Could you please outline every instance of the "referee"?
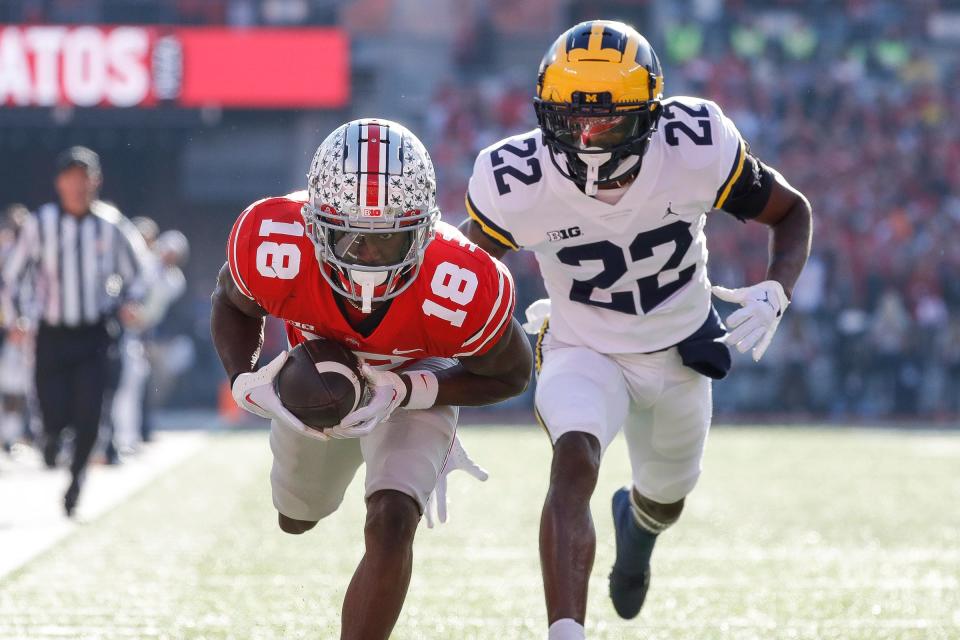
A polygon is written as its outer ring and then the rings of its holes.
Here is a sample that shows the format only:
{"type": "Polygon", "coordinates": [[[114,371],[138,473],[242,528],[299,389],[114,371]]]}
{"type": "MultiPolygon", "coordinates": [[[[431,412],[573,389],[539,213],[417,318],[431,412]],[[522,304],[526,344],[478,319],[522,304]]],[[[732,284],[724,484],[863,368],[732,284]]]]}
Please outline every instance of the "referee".
{"type": "Polygon", "coordinates": [[[117,351],[120,328],[118,320],[131,321],[136,317],[145,288],[142,258],[147,249],[133,226],[117,209],[97,199],[102,174],[98,155],[87,147],[70,147],[57,157],[55,185],[58,200],[41,206],[27,221],[2,270],[4,317],[14,318],[14,333],[36,329],[36,388],[44,429],[43,457],[47,467],[55,467],[63,431],[71,426],[75,434],[70,484],[64,497],[66,515],[73,516],[84,480],[86,465],[97,439],[107,383],[117,351]],[[22,286],[32,291],[33,299],[28,308],[16,302],[22,286]]]}

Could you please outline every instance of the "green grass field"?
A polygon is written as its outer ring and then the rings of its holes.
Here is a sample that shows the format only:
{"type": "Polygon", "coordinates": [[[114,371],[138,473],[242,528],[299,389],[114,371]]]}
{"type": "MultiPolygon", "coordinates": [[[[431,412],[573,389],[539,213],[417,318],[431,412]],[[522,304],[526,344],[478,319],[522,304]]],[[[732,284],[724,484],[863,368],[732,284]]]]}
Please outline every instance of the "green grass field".
{"type": "MultiPolygon", "coordinates": [[[[599,541],[587,625],[589,638],[738,639],[960,639],[960,433],[773,428],[741,429],[719,428],[712,433],[704,474],[679,525],[663,535],[655,555],[652,590],[640,619],[627,623],[617,618],[606,598],[606,575],[613,555],[609,495],[630,477],[622,439],[607,454],[594,506],[599,541]]],[[[104,517],[81,528],[56,547],[0,582],[0,638],[337,638],[341,598],[361,550],[362,482],[354,482],[340,511],[301,538],[279,533],[269,495],[269,450],[265,432],[216,436],[204,450],[104,517]]],[[[422,527],[418,535],[413,583],[394,638],[495,639],[544,638],[546,629],[537,551],[537,527],[550,453],[547,437],[533,428],[464,428],[461,433],[471,454],[492,473],[484,486],[459,473],[451,481],[451,521],[438,531],[422,527]]]]}

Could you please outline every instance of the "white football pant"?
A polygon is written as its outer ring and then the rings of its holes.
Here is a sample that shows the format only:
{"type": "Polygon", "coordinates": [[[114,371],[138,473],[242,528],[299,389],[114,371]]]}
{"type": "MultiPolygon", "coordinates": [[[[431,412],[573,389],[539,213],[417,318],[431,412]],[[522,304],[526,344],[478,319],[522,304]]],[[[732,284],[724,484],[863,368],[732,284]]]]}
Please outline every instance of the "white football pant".
{"type": "MultiPolygon", "coordinates": [[[[361,464],[366,462],[365,498],[380,490],[395,490],[410,496],[417,501],[422,512],[435,486],[454,439],[459,408],[451,406],[437,406],[426,410],[397,410],[371,433],[361,438],[321,441],[310,438],[275,422],[271,422],[270,443],[274,458],[271,474],[273,504],[282,515],[298,520],[317,521],[334,512],[342,502],[346,490],[361,464]]],[[[438,370],[450,367],[454,363],[451,359],[429,358],[410,366],[418,370],[438,370]]]]}
{"type": "Polygon", "coordinates": [[[535,403],[538,417],[554,442],[565,433],[572,431],[586,432],[597,437],[604,452],[619,431],[623,428],[632,468],[633,484],[642,495],[656,502],[667,504],[678,501],[691,492],[701,474],[701,462],[712,415],[711,380],[682,365],[676,347],[650,354],[601,354],[584,347],[561,344],[547,332],[538,345],[537,357],[539,369],[535,403]]]}

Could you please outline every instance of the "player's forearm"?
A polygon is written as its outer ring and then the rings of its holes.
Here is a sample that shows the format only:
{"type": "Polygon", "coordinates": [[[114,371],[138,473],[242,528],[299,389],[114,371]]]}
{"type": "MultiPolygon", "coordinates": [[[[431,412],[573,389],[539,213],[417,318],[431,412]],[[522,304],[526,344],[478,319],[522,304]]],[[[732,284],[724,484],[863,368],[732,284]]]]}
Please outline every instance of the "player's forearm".
{"type": "Polygon", "coordinates": [[[255,369],[263,342],[264,319],[252,317],[241,312],[215,292],[212,298],[211,331],[214,345],[231,382],[238,375],[255,369]]]}
{"type": "Polygon", "coordinates": [[[455,366],[437,373],[438,385],[438,395],[435,404],[462,406],[480,406],[493,404],[520,394],[527,388],[533,366],[533,356],[528,339],[516,319],[511,319],[501,338],[483,355],[461,359],[455,366]]]}
{"type": "Polygon", "coordinates": [[[767,272],[767,279],[779,281],[788,297],[792,297],[793,289],[809,256],[812,236],[812,213],[810,205],[805,198],[799,197],[795,202],[788,213],[775,225],[771,227],[770,254],[770,261],[767,272]]]}
{"type": "Polygon", "coordinates": [[[516,370],[494,377],[484,376],[469,372],[462,365],[458,364],[452,367],[436,373],[438,381],[438,393],[435,405],[482,406],[496,403],[518,395],[525,390],[529,381],[529,371],[516,370]]]}

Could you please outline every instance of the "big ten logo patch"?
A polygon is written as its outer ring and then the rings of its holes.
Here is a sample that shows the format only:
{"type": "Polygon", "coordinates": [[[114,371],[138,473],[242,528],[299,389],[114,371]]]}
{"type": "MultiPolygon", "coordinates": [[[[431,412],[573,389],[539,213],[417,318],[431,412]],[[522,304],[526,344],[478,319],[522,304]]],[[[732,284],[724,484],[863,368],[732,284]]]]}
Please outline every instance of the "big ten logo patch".
{"type": "Polygon", "coordinates": [[[579,226],[574,226],[565,229],[555,230],[547,232],[547,238],[549,242],[554,242],[566,240],[578,237],[582,235],[582,232],[579,226]]]}

